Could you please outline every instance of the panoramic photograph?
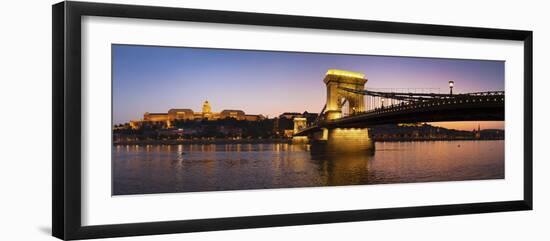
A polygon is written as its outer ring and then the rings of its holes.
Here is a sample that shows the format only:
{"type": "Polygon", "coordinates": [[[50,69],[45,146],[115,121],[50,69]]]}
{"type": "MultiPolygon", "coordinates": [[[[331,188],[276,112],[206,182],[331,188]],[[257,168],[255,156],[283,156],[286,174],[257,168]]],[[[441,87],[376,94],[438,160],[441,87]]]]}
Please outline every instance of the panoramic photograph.
{"type": "Polygon", "coordinates": [[[505,175],[504,61],[415,57],[202,48],[112,44],[112,195],[148,194],[309,187],[315,187],[504,179],[505,175]]]}

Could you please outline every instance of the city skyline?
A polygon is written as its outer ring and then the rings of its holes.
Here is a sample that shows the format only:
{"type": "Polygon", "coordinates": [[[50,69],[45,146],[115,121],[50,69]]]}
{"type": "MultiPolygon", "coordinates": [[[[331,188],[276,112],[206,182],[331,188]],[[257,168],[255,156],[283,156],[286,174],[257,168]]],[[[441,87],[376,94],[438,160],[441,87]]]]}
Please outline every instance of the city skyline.
{"type": "MultiPolygon", "coordinates": [[[[365,73],[367,80],[366,88],[384,88],[403,89],[412,88],[427,89],[431,92],[448,93],[448,80],[453,80],[455,84],[454,93],[460,93],[493,90],[504,90],[504,61],[442,59],[426,58],[310,53],[216,49],[120,45],[113,45],[113,124],[125,123],[134,120],[140,119],[145,112],[164,112],[172,108],[187,108],[198,111],[205,100],[210,101],[213,110],[234,109],[242,110],[249,114],[261,114],[272,118],[284,112],[320,112],[326,100],[326,88],[322,80],[327,70],[334,68],[365,73]]],[[[471,130],[481,123],[483,129],[504,129],[504,122],[500,121],[490,122],[463,122],[431,123],[436,125],[456,129],[471,130]]]]}

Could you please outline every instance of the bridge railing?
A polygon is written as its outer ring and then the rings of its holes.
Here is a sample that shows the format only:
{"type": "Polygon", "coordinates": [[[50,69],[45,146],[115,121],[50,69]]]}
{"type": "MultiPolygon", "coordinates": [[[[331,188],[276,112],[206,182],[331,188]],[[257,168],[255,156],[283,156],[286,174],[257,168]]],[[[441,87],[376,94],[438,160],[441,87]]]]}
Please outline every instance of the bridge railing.
{"type": "Polygon", "coordinates": [[[440,98],[428,100],[412,101],[406,102],[402,102],[398,104],[378,107],[373,109],[362,111],[355,112],[348,116],[349,117],[360,115],[375,113],[384,113],[391,112],[400,111],[418,108],[427,108],[435,106],[448,105],[474,104],[476,103],[499,102],[504,102],[505,99],[504,92],[498,91],[494,91],[490,92],[485,92],[471,93],[467,95],[457,95],[452,98],[440,98]]]}

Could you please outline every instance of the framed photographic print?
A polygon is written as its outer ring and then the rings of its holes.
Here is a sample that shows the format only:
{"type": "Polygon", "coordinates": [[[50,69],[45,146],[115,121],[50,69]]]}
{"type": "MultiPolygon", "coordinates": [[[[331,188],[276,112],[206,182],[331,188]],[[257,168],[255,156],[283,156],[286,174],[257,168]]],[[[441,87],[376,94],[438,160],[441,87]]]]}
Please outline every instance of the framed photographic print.
{"type": "Polygon", "coordinates": [[[53,5],[53,235],[62,239],[78,239],[327,223],[525,210],[532,210],[532,31],[527,31],[238,12],[78,2],[67,1],[53,5]]]}

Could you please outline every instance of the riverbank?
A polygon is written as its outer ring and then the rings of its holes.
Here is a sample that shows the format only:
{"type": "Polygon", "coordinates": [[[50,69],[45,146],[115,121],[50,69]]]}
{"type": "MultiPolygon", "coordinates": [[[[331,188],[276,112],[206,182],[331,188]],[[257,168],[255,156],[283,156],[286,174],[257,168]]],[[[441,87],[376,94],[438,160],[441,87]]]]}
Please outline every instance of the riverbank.
{"type": "Polygon", "coordinates": [[[424,141],[487,141],[504,140],[504,138],[379,138],[381,139],[374,138],[375,143],[376,142],[403,142],[424,141]]]}
{"type": "MultiPolygon", "coordinates": [[[[198,140],[147,140],[125,141],[118,141],[112,144],[115,145],[170,145],[195,144],[271,144],[280,143],[291,144],[293,140],[289,139],[239,139],[235,140],[231,139],[218,139],[206,140],[200,139],[198,140]]],[[[449,138],[384,138],[382,139],[374,139],[375,142],[404,142],[427,141],[482,141],[505,140],[503,139],[491,139],[483,138],[485,139],[467,138],[457,138],[453,139],[449,138]]]]}
{"type": "Polygon", "coordinates": [[[293,141],[290,139],[239,139],[235,140],[231,139],[216,139],[206,140],[201,139],[197,140],[148,140],[126,141],[118,141],[113,143],[113,145],[171,145],[194,144],[265,144],[286,143],[290,143],[293,141]]]}

